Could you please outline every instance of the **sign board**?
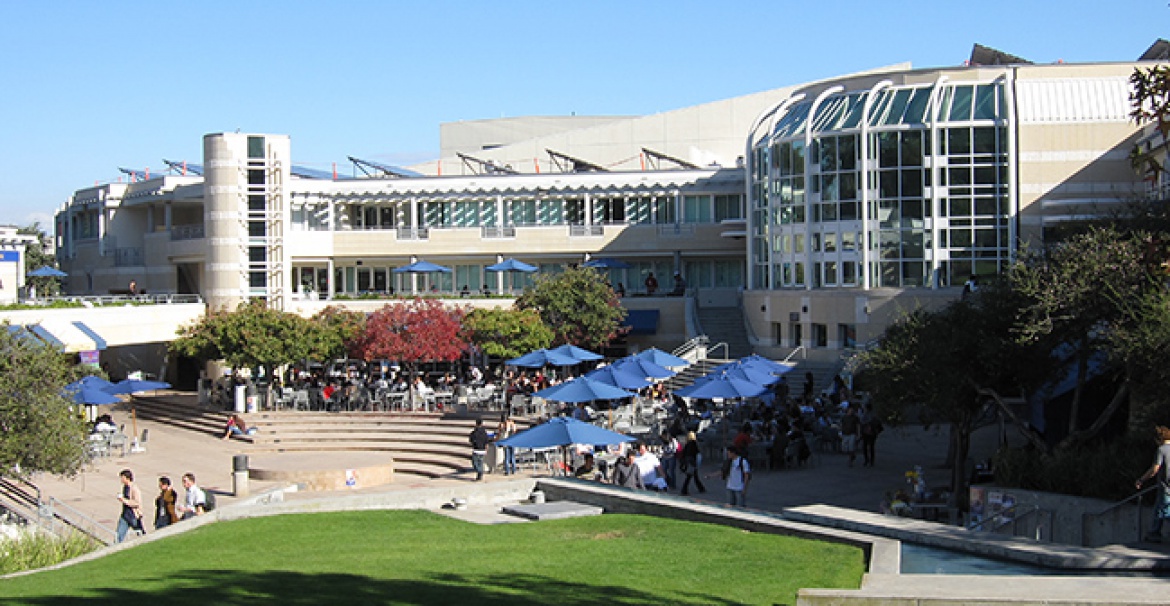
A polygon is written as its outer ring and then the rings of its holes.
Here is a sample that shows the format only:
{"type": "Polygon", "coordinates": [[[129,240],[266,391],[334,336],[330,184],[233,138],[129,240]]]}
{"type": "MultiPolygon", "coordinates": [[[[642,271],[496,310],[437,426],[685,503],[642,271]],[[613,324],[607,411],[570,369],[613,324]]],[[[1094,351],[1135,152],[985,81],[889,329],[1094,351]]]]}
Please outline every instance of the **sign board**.
{"type": "Polygon", "coordinates": [[[20,253],[17,251],[0,251],[0,262],[20,262],[20,253]]]}

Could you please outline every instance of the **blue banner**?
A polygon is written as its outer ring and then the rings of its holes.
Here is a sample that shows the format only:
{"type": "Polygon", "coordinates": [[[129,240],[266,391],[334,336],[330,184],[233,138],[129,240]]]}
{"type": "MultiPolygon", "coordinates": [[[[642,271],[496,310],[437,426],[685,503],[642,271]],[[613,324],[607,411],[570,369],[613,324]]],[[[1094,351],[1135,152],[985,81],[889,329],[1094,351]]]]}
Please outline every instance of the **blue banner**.
{"type": "Polygon", "coordinates": [[[20,262],[20,255],[18,251],[0,251],[0,262],[20,262]]]}

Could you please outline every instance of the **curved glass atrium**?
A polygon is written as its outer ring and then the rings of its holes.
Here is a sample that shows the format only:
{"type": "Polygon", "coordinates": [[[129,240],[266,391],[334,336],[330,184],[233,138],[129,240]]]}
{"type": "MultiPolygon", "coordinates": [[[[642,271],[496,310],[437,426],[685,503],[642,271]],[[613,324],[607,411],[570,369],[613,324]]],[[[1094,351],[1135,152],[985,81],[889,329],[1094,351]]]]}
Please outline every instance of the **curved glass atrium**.
{"type": "Polygon", "coordinates": [[[1014,215],[1009,188],[1008,119],[1003,81],[983,83],[941,83],[897,86],[882,83],[867,91],[846,91],[836,87],[816,98],[798,96],[779,106],[770,128],[752,136],[750,159],[750,287],[758,289],[933,287],[964,283],[968,276],[997,274],[1011,255],[1014,215]]]}

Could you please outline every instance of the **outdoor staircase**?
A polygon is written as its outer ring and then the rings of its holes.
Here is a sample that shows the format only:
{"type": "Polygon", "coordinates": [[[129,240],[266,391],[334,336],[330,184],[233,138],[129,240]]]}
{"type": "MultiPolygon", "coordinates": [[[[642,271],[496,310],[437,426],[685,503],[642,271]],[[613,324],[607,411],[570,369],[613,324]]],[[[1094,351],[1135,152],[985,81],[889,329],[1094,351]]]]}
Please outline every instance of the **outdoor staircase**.
{"type": "MultiPolygon", "coordinates": [[[[721,343],[727,343],[727,351],[725,357],[732,359],[737,359],[753,354],[753,349],[747,331],[742,307],[718,307],[698,308],[698,324],[703,333],[709,337],[712,346],[716,346],[721,343]]],[[[720,353],[718,350],[723,348],[719,348],[713,353],[720,353]]]]}
{"type": "MultiPolygon", "coordinates": [[[[386,452],[394,461],[394,473],[431,478],[441,477],[467,470],[471,461],[468,436],[475,424],[475,417],[404,412],[335,412],[264,411],[241,415],[249,427],[258,428],[256,435],[233,436],[232,440],[250,445],[243,450],[250,453],[273,452],[328,452],[345,451],[386,452]]],[[[139,419],[156,421],[177,428],[220,437],[223,433],[230,412],[210,411],[165,397],[138,398],[134,402],[135,413],[139,419]]],[[[494,427],[494,417],[484,417],[489,427],[494,427]]],[[[522,430],[527,425],[523,419],[515,419],[522,430]]]]}

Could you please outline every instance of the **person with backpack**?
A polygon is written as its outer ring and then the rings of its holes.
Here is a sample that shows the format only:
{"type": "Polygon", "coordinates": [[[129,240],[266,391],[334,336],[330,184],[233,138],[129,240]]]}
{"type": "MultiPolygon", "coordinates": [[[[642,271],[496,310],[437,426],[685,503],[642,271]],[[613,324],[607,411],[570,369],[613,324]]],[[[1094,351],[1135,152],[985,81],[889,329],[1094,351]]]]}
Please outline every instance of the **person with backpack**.
{"type": "Polygon", "coordinates": [[[732,445],[727,448],[727,457],[724,463],[723,478],[725,479],[730,505],[735,506],[746,507],[746,495],[751,476],[751,466],[740,451],[732,445]]]}
{"type": "Polygon", "coordinates": [[[182,483],[186,491],[184,503],[175,507],[181,515],[181,519],[189,519],[198,515],[204,514],[207,510],[207,498],[205,492],[197,486],[195,476],[191,473],[185,473],[182,477],[182,483]]]}

